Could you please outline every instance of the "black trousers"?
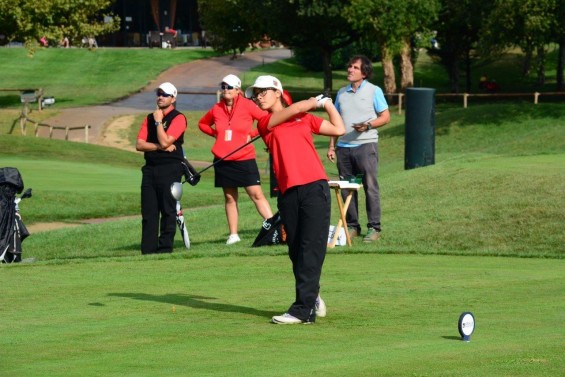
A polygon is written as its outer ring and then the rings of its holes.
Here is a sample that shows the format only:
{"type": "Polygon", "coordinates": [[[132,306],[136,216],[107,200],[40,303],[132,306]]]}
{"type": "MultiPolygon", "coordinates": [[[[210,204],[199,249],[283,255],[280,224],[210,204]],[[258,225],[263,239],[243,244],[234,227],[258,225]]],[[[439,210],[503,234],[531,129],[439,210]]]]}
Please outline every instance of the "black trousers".
{"type": "Polygon", "coordinates": [[[142,167],[141,200],[142,227],[141,248],[142,254],[163,253],[170,253],[173,249],[173,243],[176,230],[176,201],[173,197],[170,190],[172,182],[181,182],[182,172],[182,167],[180,163],[152,166],[146,165],[142,167]]]}
{"type": "Polygon", "coordinates": [[[321,180],[309,184],[293,187],[278,197],[278,206],[287,236],[288,253],[291,261],[295,280],[295,288],[296,294],[295,301],[290,307],[287,312],[295,317],[305,321],[315,322],[315,302],[319,293],[321,272],[326,253],[331,211],[331,201],[329,187],[327,181],[321,180]]]}

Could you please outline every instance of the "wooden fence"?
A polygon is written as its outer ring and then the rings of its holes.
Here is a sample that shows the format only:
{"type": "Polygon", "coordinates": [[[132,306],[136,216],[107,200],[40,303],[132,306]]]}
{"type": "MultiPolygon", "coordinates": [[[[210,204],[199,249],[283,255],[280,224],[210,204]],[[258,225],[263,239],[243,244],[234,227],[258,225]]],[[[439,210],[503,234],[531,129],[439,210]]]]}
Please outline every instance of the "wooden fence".
{"type": "MultiPolygon", "coordinates": [[[[467,93],[436,93],[435,96],[438,97],[450,98],[455,97],[461,97],[463,101],[463,108],[468,108],[469,98],[477,98],[481,97],[486,98],[513,98],[518,97],[529,98],[527,97],[533,98],[533,103],[538,105],[540,96],[565,96],[565,92],[535,92],[533,93],[479,93],[475,94],[467,93]]],[[[394,93],[390,94],[386,94],[385,96],[398,97],[398,114],[402,114],[403,100],[405,93],[394,93]]]]}
{"type": "Polygon", "coordinates": [[[19,122],[22,135],[27,135],[27,123],[29,122],[34,125],[34,136],[38,137],[40,128],[44,127],[49,129],[49,138],[52,139],[54,130],[65,130],[65,140],[68,141],[69,139],[69,134],[71,131],[82,130],[84,131],[85,143],[89,143],[89,130],[91,127],[90,125],[78,126],[74,127],[66,126],[57,126],[39,122],[29,118],[28,116],[29,112],[29,102],[24,102],[22,110],[19,118],[15,120],[10,131],[11,134],[16,124],[19,122]]]}

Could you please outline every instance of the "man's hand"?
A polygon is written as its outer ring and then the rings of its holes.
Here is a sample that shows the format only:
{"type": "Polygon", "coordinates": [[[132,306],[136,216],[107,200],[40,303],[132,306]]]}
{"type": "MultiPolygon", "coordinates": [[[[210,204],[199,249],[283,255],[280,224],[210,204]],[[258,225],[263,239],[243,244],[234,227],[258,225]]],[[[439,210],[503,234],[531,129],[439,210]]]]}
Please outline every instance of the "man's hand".
{"type": "Polygon", "coordinates": [[[352,129],[353,128],[358,132],[364,132],[369,130],[370,128],[370,126],[368,122],[363,122],[361,123],[357,123],[352,125],[352,129]]]}
{"type": "Polygon", "coordinates": [[[328,159],[333,163],[335,163],[336,155],[335,148],[330,146],[328,149],[327,156],[328,159]]]}
{"type": "Polygon", "coordinates": [[[153,112],[153,115],[155,122],[162,122],[164,115],[163,116],[163,112],[160,108],[156,107],[158,108],[153,112]]]}

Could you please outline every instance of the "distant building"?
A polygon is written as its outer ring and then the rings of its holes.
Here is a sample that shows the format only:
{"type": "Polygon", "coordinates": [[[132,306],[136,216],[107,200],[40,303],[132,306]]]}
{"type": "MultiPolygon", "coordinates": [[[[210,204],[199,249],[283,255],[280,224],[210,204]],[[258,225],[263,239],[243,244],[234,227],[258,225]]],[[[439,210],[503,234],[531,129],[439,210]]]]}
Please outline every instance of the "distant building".
{"type": "Polygon", "coordinates": [[[135,47],[151,45],[151,37],[163,32],[168,27],[177,31],[176,46],[201,45],[201,27],[199,21],[197,0],[116,0],[109,10],[121,18],[121,26],[119,31],[111,34],[98,37],[98,43],[102,46],[116,46],[135,47]]]}

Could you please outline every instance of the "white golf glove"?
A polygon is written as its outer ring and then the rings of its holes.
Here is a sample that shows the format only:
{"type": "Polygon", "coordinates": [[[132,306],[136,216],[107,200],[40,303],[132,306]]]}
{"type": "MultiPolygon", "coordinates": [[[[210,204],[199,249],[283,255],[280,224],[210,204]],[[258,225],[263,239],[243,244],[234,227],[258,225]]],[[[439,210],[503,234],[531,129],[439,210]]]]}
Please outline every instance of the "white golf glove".
{"type": "Polygon", "coordinates": [[[332,102],[332,99],[329,97],[325,97],[323,93],[315,97],[316,101],[317,99],[317,108],[319,108],[323,109],[325,105],[326,102],[328,101],[332,102]]]}

